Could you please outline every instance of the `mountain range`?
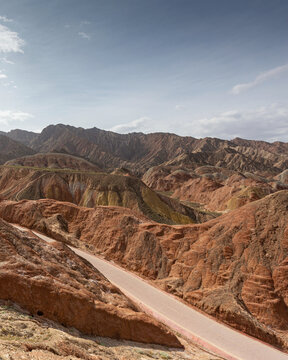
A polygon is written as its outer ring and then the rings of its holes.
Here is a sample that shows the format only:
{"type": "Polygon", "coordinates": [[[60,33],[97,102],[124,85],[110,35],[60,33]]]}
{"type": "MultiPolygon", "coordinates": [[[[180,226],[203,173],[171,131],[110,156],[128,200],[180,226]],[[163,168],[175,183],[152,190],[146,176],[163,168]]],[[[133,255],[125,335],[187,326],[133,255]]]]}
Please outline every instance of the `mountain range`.
{"type": "MultiPolygon", "coordinates": [[[[182,166],[194,169],[200,166],[208,165],[221,167],[232,170],[254,172],[265,175],[279,173],[288,167],[288,144],[281,142],[270,143],[262,141],[247,140],[236,138],[230,141],[213,138],[198,139],[191,137],[183,137],[167,133],[155,133],[151,134],[133,133],[125,135],[93,128],[89,129],[78,128],[67,125],[58,124],[47,126],[40,134],[21,130],[12,130],[4,135],[28,148],[21,148],[22,155],[43,152],[53,152],[71,154],[90,161],[101,168],[109,171],[117,167],[125,167],[141,175],[151,167],[159,165],[182,166]]],[[[2,150],[2,163],[7,159],[13,157],[8,154],[5,160],[3,149],[2,150]]]]}
{"type": "Polygon", "coordinates": [[[237,138],[229,141],[215,138],[198,139],[166,133],[145,134],[141,133],[120,134],[95,128],[87,129],[59,124],[47,126],[40,134],[18,129],[0,133],[0,263],[2,270],[0,276],[0,305],[12,303],[36,317],[38,311],[49,320],[65,326],[73,326],[85,335],[101,335],[147,343],[153,342],[167,346],[182,347],[185,341],[142,312],[98,272],[93,275],[93,269],[66,246],[74,246],[104,258],[134,273],[189,305],[243,332],[288,352],[288,284],[286,280],[287,265],[288,143],[280,142],[271,143],[237,138]],[[49,236],[60,241],[50,248],[32,233],[24,235],[7,223],[15,223],[49,236]],[[102,325],[94,328],[87,313],[100,321],[102,325]],[[82,323],[76,316],[82,304],[84,310],[82,323]],[[115,329],[102,319],[116,319],[115,329]],[[37,301],[27,297],[27,288],[33,288],[33,296],[37,301]],[[47,290],[56,301],[46,301],[47,290]],[[65,307],[63,311],[53,305],[58,301],[65,307]],[[152,336],[145,336],[145,328],[151,329],[152,336]],[[99,315],[95,302],[102,308],[103,313],[99,315]],[[72,266],[71,271],[65,268],[65,261],[72,266]],[[94,278],[93,286],[87,281],[88,277],[94,278]],[[51,281],[58,285],[52,289],[51,281]],[[73,311],[65,311],[71,306],[73,311]],[[15,287],[7,286],[13,282],[15,287]]]}

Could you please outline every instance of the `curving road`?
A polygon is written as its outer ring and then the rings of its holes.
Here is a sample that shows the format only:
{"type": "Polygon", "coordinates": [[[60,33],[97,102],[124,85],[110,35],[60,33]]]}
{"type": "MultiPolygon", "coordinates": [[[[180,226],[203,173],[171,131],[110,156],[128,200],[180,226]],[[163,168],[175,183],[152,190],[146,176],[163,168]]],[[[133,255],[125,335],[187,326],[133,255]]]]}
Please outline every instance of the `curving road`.
{"type": "MultiPolygon", "coordinates": [[[[90,262],[96,268],[108,279],[125,293],[129,297],[136,302],[146,311],[152,314],[158,319],[165,323],[170,327],[201,345],[205,348],[211,350],[227,359],[232,360],[238,359],[245,360],[288,360],[288,355],[251,337],[247,336],[224,325],[200,313],[179,301],[172,296],[152,286],[137,276],[119,267],[112,263],[78,249],[70,248],[76,253],[90,262]]],[[[39,237],[46,241],[50,242],[54,240],[37,232],[33,232],[39,237]]],[[[14,225],[21,230],[27,230],[19,226],[14,225]]]]}

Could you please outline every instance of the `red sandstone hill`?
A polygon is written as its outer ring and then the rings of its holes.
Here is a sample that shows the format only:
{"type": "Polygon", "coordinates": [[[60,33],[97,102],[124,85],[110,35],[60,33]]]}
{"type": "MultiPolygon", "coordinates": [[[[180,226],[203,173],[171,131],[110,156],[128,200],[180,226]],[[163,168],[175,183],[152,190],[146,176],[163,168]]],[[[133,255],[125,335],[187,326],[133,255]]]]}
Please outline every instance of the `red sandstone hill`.
{"type": "Polygon", "coordinates": [[[262,177],[248,172],[242,173],[218,167],[210,166],[205,166],[199,167],[194,170],[183,168],[164,166],[157,166],[149,169],[143,176],[143,181],[153,190],[167,193],[172,197],[186,202],[198,203],[202,205],[207,209],[211,211],[226,211],[235,209],[248,203],[262,198],[276,191],[288,188],[285,182],[285,171],[277,176],[276,175],[275,179],[262,177]]]}
{"type": "MultiPolygon", "coordinates": [[[[279,190],[287,188],[288,144],[279,142],[271,143],[236,138],[231,141],[212,138],[198,139],[165,133],[147,134],[137,133],[122,135],[94,128],[86,129],[63,125],[50,125],[39,134],[16,130],[0,136],[0,163],[21,156],[26,158],[11,162],[0,170],[0,197],[19,201],[0,201],[0,214],[5,220],[39,230],[64,242],[86,248],[95,253],[101,253],[125,267],[150,279],[158,286],[180,297],[189,304],[193,305],[242,331],[288,350],[288,284],[286,280],[288,264],[287,217],[288,192],[279,190]],[[201,224],[172,226],[155,223],[151,220],[169,224],[207,221],[209,216],[186,207],[178,201],[153,191],[167,192],[173,197],[187,202],[190,207],[193,202],[201,203],[211,210],[232,211],[213,220],[201,224]],[[93,173],[99,168],[115,172],[111,174],[93,173]],[[143,175],[144,184],[131,174],[143,175]],[[35,152],[48,153],[29,157],[35,152]],[[41,198],[51,198],[56,200],[36,200],[41,198]],[[81,159],[90,160],[94,165],[89,164],[81,159]]],[[[64,285],[69,287],[70,282],[86,294],[85,285],[79,277],[75,279],[65,273],[64,278],[68,280],[64,285]]],[[[10,275],[21,276],[21,284],[34,284],[29,277],[18,272],[16,265],[10,275]]],[[[0,223],[0,242],[2,230],[4,240],[10,239],[10,232],[0,223]]],[[[39,258],[32,257],[29,269],[33,272],[39,258]]],[[[55,247],[67,257],[71,256],[68,249],[55,247]]],[[[44,287],[49,283],[53,274],[49,273],[44,287]]],[[[6,251],[7,243],[3,243],[2,251],[6,251]]],[[[42,270],[37,268],[36,280],[42,270]]],[[[33,242],[32,249],[38,248],[33,242]]]]}
{"type": "MultiPolygon", "coordinates": [[[[4,199],[9,199],[13,200],[50,198],[61,201],[69,201],[81,206],[94,207],[98,205],[109,205],[126,207],[136,211],[140,214],[144,214],[150,218],[161,223],[176,224],[185,224],[205,221],[214,217],[214,215],[209,213],[196,210],[182,204],[177,200],[158,194],[145,185],[140,179],[132,176],[82,171],[72,169],[38,168],[17,165],[18,163],[31,164],[40,164],[46,163],[55,164],[55,160],[61,165],[66,164],[75,165],[75,160],[69,156],[60,157],[51,155],[52,159],[47,155],[37,155],[35,156],[17,160],[7,163],[10,165],[0,167],[0,197],[4,199]]],[[[86,169],[87,164],[77,160],[76,165],[82,166],[86,169]]]]}
{"type": "Polygon", "coordinates": [[[138,310],[130,301],[99,272],[86,261],[79,257],[66,246],[60,243],[47,244],[41,240],[23,233],[0,219],[0,299],[16,302],[29,311],[34,315],[42,316],[60,323],[65,326],[74,327],[87,334],[104,336],[121,339],[160,344],[174,347],[182,347],[177,338],[162,325],[138,310]]]}
{"type": "Polygon", "coordinates": [[[0,134],[0,164],[2,164],[11,159],[13,159],[21,156],[30,155],[34,154],[36,152],[19,142],[15,141],[4,135],[0,134]]]}
{"type": "Polygon", "coordinates": [[[231,141],[212,138],[196,139],[192,137],[183,137],[167,133],[157,133],[151,134],[133,133],[124,135],[102,130],[95,128],[89,129],[77,128],[66,125],[59,124],[48,126],[39,134],[16,131],[6,134],[27,145],[37,152],[59,152],[71,154],[88,160],[110,171],[117,167],[124,167],[137,173],[142,174],[151,167],[162,164],[168,166],[185,166],[192,169],[202,166],[211,165],[243,172],[255,172],[265,175],[275,175],[288,168],[288,144],[279,142],[271,143],[260,141],[252,141],[237,138],[231,141]]]}
{"type": "Polygon", "coordinates": [[[288,284],[287,280],[288,240],[288,191],[280,191],[203,224],[196,225],[176,226],[163,225],[151,222],[128,209],[108,207],[98,207],[94,209],[81,208],[71,204],[47,200],[14,202],[4,201],[0,202],[0,216],[9,221],[42,231],[61,240],[78,244],[117,262],[123,266],[154,281],[158,286],[182,298],[188,303],[197,307],[238,329],[263,340],[287,349],[288,331],[288,284]]]}

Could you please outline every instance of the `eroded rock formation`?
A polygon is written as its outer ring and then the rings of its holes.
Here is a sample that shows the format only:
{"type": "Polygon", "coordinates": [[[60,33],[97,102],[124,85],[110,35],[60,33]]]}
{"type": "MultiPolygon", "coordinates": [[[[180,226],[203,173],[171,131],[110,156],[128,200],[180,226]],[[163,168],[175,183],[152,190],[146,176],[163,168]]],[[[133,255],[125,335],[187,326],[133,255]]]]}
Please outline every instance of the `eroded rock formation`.
{"type": "Polygon", "coordinates": [[[12,222],[19,222],[25,226],[33,228],[68,242],[72,240],[94,252],[103,254],[106,258],[115,260],[123,266],[155,281],[157,285],[212,315],[245,332],[269,342],[283,346],[284,341],[279,334],[287,330],[288,288],[286,280],[288,248],[287,234],[288,234],[287,222],[288,191],[280,191],[208,222],[197,225],[175,226],[157,224],[126,209],[109,207],[98,207],[94,209],[81,208],[71,204],[48,200],[13,202],[3,201],[0,205],[0,216],[12,222]],[[67,223],[67,229],[61,227],[54,216],[59,213],[67,223]]]}
{"type": "Polygon", "coordinates": [[[65,169],[81,171],[96,172],[100,170],[100,168],[93,164],[85,160],[71,155],[56,153],[47,153],[43,154],[38,154],[17,158],[9,161],[4,165],[10,166],[14,166],[31,167],[35,167],[41,169],[45,168],[52,169],[65,169]]]}
{"type": "Polygon", "coordinates": [[[29,311],[34,315],[43,316],[49,319],[56,321],[65,326],[74,327],[87,334],[104,336],[148,343],[153,343],[176,347],[182,347],[175,336],[159,323],[138,310],[125,296],[94,268],[86,261],[80,258],[65,245],[60,243],[47,244],[41,240],[23,233],[0,219],[0,299],[14,301],[29,311]]]}
{"type": "Polygon", "coordinates": [[[218,167],[210,166],[202,166],[194,170],[184,169],[179,169],[172,167],[159,166],[150,169],[143,175],[143,181],[151,188],[156,191],[164,191],[174,198],[187,202],[200,204],[210,211],[226,211],[233,210],[253,201],[258,200],[276,191],[288,188],[284,181],[280,181],[285,176],[280,174],[275,180],[271,176],[267,178],[246,172],[242,173],[218,167]]]}
{"type": "Polygon", "coordinates": [[[287,155],[288,151],[287,143],[278,142],[270,143],[262,141],[254,141],[237,138],[231,141],[212,138],[196,139],[192,137],[183,137],[167,133],[142,134],[144,133],[120,134],[95,128],[89,129],[78,128],[67,125],[60,124],[48,126],[39,134],[18,130],[9,132],[6,135],[30,147],[36,152],[57,152],[70,154],[84,158],[106,169],[112,170],[118,167],[128,168],[138,174],[142,174],[151,167],[159,165],[194,168],[208,165],[220,167],[236,171],[258,173],[263,175],[270,174],[276,175],[288,167],[287,155]]]}
{"type": "Polygon", "coordinates": [[[23,144],[13,140],[6,136],[0,133],[0,164],[2,164],[11,159],[17,158],[18,157],[27,155],[31,155],[35,153],[35,151],[29,148],[23,144]]]}
{"type": "Polygon", "coordinates": [[[131,176],[122,175],[71,170],[50,168],[44,169],[22,166],[3,166],[0,170],[0,198],[16,200],[49,198],[62,201],[69,201],[81,206],[94,207],[98,205],[127,207],[142,214],[146,215],[153,220],[164,223],[175,224],[183,224],[201,222],[212,217],[209,214],[189,208],[178,201],[156,193],[148,187],[138,178],[131,176]]]}

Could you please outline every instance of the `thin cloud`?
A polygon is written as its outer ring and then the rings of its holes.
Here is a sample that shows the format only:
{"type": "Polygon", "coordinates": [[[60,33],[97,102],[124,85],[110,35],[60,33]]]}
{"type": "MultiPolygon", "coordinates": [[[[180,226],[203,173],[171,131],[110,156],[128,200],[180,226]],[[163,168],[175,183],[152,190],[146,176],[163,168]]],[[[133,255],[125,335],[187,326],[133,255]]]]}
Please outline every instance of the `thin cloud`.
{"type": "Polygon", "coordinates": [[[90,21],[84,20],[85,21],[81,21],[80,25],[89,25],[92,23],[90,21]]]}
{"type": "Polygon", "coordinates": [[[2,73],[0,70],[0,79],[6,79],[7,77],[7,75],[2,73]]]}
{"type": "Polygon", "coordinates": [[[90,40],[91,38],[91,36],[84,32],[78,32],[78,35],[84,39],[86,39],[90,40]]]}
{"type": "Polygon", "coordinates": [[[237,95],[244,91],[254,87],[264,82],[277,76],[278,75],[288,71],[288,64],[285,64],[285,65],[274,68],[259,75],[252,81],[247,83],[238,84],[233,87],[231,92],[233,93],[231,94],[237,95]]]}
{"type": "Polygon", "coordinates": [[[186,109],[187,108],[183,105],[179,105],[179,104],[175,106],[175,110],[177,110],[177,111],[186,109]]]}
{"type": "Polygon", "coordinates": [[[13,20],[8,18],[5,16],[0,16],[0,21],[7,23],[9,22],[13,22],[13,20]]]}
{"type": "Polygon", "coordinates": [[[288,138],[288,105],[273,104],[269,106],[245,111],[234,110],[223,112],[212,117],[199,119],[182,125],[181,127],[178,127],[177,132],[188,134],[188,133],[192,136],[201,138],[206,136],[230,139],[237,137],[252,139],[260,139],[268,141],[273,141],[278,140],[287,142],[288,138]]]}
{"type": "Polygon", "coordinates": [[[24,46],[25,42],[19,36],[17,32],[12,31],[7,27],[3,25],[0,24],[0,52],[7,53],[13,52],[16,53],[23,53],[23,51],[22,47],[24,46]]]}
{"type": "Polygon", "coordinates": [[[14,62],[10,60],[5,57],[4,57],[0,59],[2,60],[1,61],[6,64],[12,65],[16,64],[14,62]]]}
{"type": "Polygon", "coordinates": [[[108,130],[121,133],[138,132],[142,132],[146,130],[146,125],[151,119],[148,117],[142,117],[140,118],[127,123],[119,124],[108,130]]]}
{"type": "Polygon", "coordinates": [[[14,81],[12,80],[13,81],[9,81],[3,82],[3,86],[7,87],[11,87],[15,88],[18,86],[16,86],[14,81]]]}
{"type": "Polygon", "coordinates": [[[7,125],[11,122],[22,122],[26,121],[26,120],[34,117],[33,115],[25,112],[20,111],[4,110],[0,111],[0,123],[6,125],[7,125]]]}

